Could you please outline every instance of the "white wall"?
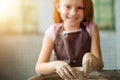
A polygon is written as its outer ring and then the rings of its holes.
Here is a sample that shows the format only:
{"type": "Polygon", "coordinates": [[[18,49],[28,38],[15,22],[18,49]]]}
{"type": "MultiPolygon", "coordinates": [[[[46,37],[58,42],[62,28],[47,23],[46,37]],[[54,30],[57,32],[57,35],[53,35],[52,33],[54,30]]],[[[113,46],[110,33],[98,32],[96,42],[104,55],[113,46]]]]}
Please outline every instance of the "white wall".
{"type": "Polygon", "coordinates": [[[116,45],[116,32],[107,31],[109,32],[105,31],[100,31],[101,46],[102,53],[104,64],[104,69],[108,69],[112,70],[116,69],[117,65],[117,59],[116,56],[117,58],[116,45]]]}
{"type": "Polygon", "coordinates": [[[116,19],[116,30],[117,36],[116,34],[117,38],[117,44],[116,42],[117,46],[117,69],[120,69],[120,0],[115,0],[115,5],[116,19]]]}
{"type": "Polygon", "coordinates": [[[44,32],[52,23],[53,25],[53,0],[38,0],[38,4],[39,12],[38,13],[39,17],[38,15],[39,21],[39,32],[45,33],[44,32]]]}

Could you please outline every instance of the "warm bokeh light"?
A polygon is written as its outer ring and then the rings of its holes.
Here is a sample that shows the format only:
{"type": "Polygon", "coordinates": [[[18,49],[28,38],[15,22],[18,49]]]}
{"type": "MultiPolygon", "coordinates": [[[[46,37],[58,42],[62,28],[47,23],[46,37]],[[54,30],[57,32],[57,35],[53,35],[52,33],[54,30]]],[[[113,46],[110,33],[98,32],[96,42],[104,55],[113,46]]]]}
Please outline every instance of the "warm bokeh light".
{"type": "Polygon", "coordinates": [[[19,14],[17,13],[20,12],[20,8],[19,10],[21,3],[21,1],[19,0],[0,0],[0,20],[2,20],[2,21],[6,19],[7,18],[8,19],[11,15],[13,17],[19,14]]]}
{"type": "Polygon", "coordinates": [[[20,11],[19,7],[20,9],[19,3],[20,5],[20,0],[0,0],[0,33],[7,33],[9,31],[10,27],[14,27],[11,25],[15,24],[12,22],[17,20],[15,19],[18,18],[20,15],[20,11]]]}
{"type": "Polygon", "coordinates": [[[0,18],[3,19],[7,18],[8,13],[9,9],[8,4],[9,0],[0,0],[0,18]]]}
{"type": "Polygon", "coordinates": [[[37,24],[36,22],[37,18],[36,16],[37,12],[36,7],[37,2],[33,0],[32,1],[30,0],[29,1],[25,0],[0,0],[0,34],[4,34],[15,33],[22,34],[26,32],[35,32],[36,34],[37,26],[36,28],[37,24]]]}

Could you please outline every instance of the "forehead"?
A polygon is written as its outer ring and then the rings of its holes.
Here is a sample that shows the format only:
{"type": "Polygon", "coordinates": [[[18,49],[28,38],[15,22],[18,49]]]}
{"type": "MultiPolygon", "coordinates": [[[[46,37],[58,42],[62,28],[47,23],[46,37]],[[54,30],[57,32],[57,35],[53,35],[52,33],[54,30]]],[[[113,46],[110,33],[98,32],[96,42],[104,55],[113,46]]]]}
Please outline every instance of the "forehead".
{"type": "Polygon", "coordinates": [[[60,0],[60,4],[68,4],[72,5],[81,6],[79,5],[83,6],[83,0],[60,0]]]}

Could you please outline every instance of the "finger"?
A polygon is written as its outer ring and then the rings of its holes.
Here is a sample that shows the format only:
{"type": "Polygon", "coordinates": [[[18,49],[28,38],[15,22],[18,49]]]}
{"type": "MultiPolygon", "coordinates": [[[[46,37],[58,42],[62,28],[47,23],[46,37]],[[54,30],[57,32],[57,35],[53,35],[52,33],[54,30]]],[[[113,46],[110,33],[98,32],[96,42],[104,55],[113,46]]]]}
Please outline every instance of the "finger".
{"type": "Polygon", "coordinates": [[[66,67],[74,79],[75,78],[77,77],[75,72],[69,65],[67,66],[66,67]]]}
{"type": "Polygon", "coordinates": [[[64,79],[61,73],[59,72],[57,72],[58,75],[63,79],[64,79]]]}
{"type": "Polygon", "coordinates": [[[87,76],[89,71],[89,62],[87,60],[86,64],[83,65],[84,75],[85,76],[87,76]]]}
{"type": "Polygon", "coordinates": [[[65,74],[68,78],[69,79],[73,79],[74,78],[70,73],[66,67],[62,70],[64,70],[65,74]]]}
{"type": "Polygon", "coordinates": [[[69,79],[68,75],[67,77],[65,72],[64,69],[64,68],[61,68],[60,72],[61,76],[65,79],[69,79]]]}
{"type": "Polygon", "coordinates": [[[64,74],[62,70],[62,67],[59,67],[56,71],[59,76],[63,79],[67,79],[66,78],[64,75],[64,74]]]}
{"type": "Polygon", "coordinates": [[[63,79],[64,79],[60,71],[61,68],[59,68],[61,67],[57,68],[56,73],[63,79]]]}
{"type": "Polygon", "coordinates": [[[92,62],[94,61],[92,60],[90,60],[89,65],[89,71],[87,72],[91,72],[93,70],[93,66],[96,64],[92,62]]]}

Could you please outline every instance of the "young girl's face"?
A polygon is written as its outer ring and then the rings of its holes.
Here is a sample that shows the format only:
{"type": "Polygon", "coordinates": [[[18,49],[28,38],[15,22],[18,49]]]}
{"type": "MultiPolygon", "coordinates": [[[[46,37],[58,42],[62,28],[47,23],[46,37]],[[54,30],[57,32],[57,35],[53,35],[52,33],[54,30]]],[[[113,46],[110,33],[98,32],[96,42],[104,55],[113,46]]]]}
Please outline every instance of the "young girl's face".
{"type": "Polygon", "coordinates": [[[69,26],[79,26],[81,21],[83,20],[84,16],[84,9],[83,0],[60,0],[60,3],[58,5],[58,10],[60,13],[62,19],[64,23],[65,24],[69,26]]]}

